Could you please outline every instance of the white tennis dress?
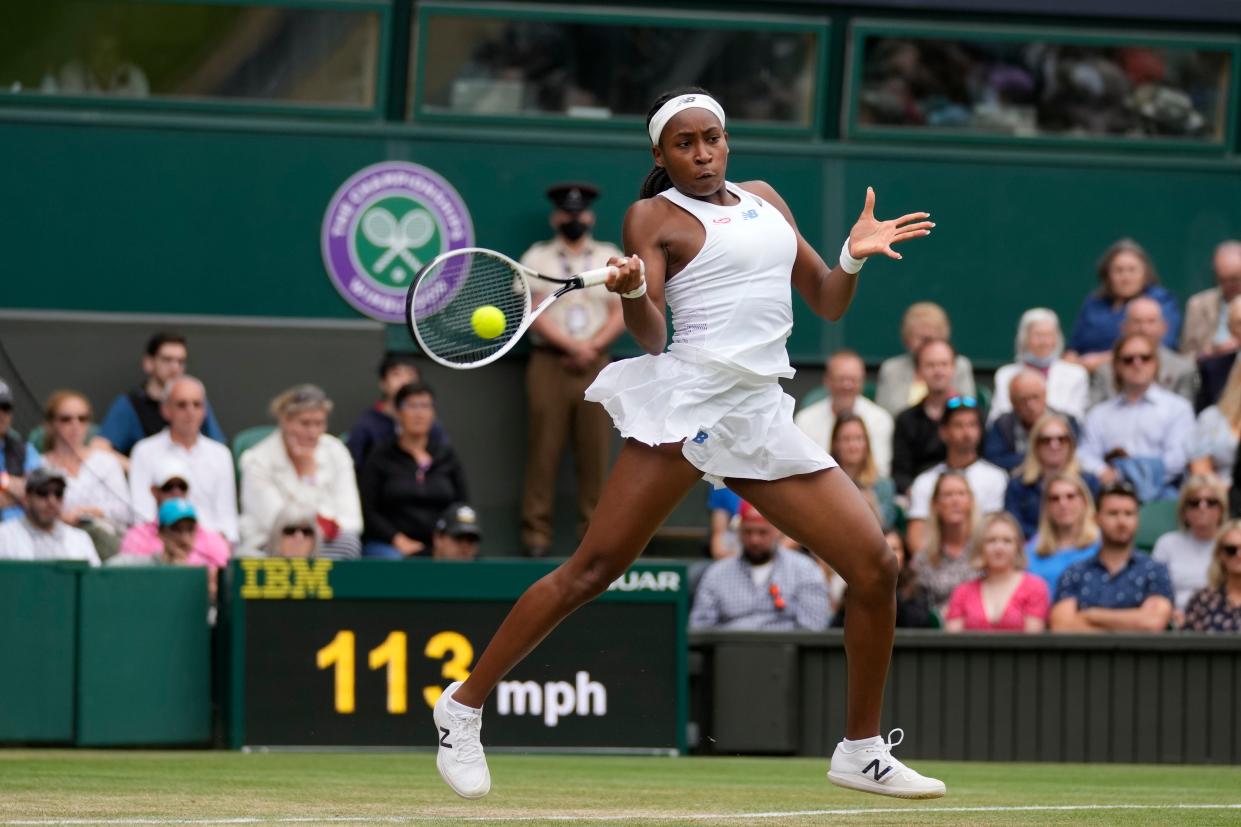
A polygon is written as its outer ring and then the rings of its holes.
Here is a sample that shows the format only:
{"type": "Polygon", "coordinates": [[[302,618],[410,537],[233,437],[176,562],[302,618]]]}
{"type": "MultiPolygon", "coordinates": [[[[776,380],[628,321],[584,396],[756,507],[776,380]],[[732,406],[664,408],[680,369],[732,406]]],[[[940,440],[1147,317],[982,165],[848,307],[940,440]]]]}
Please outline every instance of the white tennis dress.
{"type": "Polygon", "coordinates": [[[777,208],[728,181],[727,189],[740,199],[736,206],[719,206],[688,197],[673,188],[658,194],[698,218],[707,234],[702,249],[684,269],[667,282],[665,296],[672,313],[673,341],[665,353],[621,360],[606,367],[586,391],[585,399],[602,403],[622,435],[650,445],[683,442],[683,455],[718,489],[726,477],[772,480],[837,466],[832,456],[793,424],[794,399],[784,393],[777,380],[794,376],[785,345],[792,328],[791,270],[796,256],[796,234],[777,208]]]}

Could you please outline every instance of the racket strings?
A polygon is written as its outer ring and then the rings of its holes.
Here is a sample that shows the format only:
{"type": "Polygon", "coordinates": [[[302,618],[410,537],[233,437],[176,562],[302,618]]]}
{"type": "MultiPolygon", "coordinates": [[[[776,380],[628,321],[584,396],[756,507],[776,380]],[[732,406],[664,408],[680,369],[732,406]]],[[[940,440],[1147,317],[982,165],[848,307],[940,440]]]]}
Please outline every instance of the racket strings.
{"type": "MultiPolygon", "coordinates": [[[[433,264],[421,274],[413,292],[412,317],[421,345],[435,357],[454,364],[469,365],[484,360],[506,346],[518,332],[529,310],[529,290],[525,279],[505,260],[482,253],[474,252],[465,255],[447,257],[433,264]],[[504,329],[493,338],[485,338],[474,326],[474,313],[484,307],[496,308],[503,316],[504,329]]],[[[490,334],[484,327],[480,332],[490,334]]]]}

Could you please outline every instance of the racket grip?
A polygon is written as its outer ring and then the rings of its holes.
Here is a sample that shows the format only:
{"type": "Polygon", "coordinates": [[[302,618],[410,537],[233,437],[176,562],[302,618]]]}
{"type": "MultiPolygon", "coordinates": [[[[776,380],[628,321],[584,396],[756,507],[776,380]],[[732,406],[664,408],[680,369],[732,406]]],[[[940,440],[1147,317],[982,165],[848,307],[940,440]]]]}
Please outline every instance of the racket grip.
{"type": "Polygon", "coordinates": [[[609,266],[605,266],[581,272],[578,276],[582,283],[583,287],[590,287],[605,284],[608,278],[618,273],[617,267],[609,266]]]}

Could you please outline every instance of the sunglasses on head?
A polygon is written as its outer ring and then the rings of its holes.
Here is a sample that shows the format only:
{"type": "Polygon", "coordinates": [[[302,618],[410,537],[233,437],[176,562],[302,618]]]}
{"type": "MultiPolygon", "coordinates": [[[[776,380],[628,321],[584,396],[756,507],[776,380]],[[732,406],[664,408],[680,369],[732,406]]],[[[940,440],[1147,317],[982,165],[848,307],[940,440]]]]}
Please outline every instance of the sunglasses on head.
{"type": "Polygon", "coordinates": [[[1120,362],[1126,365],[1132,365],[1136,363],[1147,363],[1154,359],[1153,353],[1135,353],[1133,354],[1126,354],[1119,357],[1120,362]]]}
{"type": "Polygon", "coordinates": [[[1222,544],[1219,549],[1225,556],[1232,557],[1236,556],[1241,547],[1235,544],[1222,544]]]}
{"type": "Polygon", "coordinates": [[[313,537],[315,533],[314,528],[307,526],[287,526],[282,529],[283,536],[292,536],[299,533],[307,537],[313,537]]]}
{"type": "Polygon", "coordinates": [[[978,403],[976,398],[972,396],[953,396],[946,401],[945,406],[948,410],[955,410],[961,408],[974,409],[978,407],[978,403]]]}

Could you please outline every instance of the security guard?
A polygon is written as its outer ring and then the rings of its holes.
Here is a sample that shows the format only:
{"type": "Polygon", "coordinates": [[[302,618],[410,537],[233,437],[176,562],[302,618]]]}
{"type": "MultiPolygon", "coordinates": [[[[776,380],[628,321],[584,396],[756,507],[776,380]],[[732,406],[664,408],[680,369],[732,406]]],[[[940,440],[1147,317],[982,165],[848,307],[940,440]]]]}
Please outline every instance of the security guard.
{"type": "MultiPolygon", "coordinates": [[[[543,556],[551,546],[556,475],[567,437],[572,439],[577,475],[578,533],[583,534],[598,500],[606,472],[611,423],[601,405],[584,401],[583,393],[610,359],[608,349],[624,330],[621,302],[616,294],[598,288],[573,291],[558,299],[531,327],[533,347],[528,366],[527,385],[530,410],[530,429],[522,511],[523,543],[529,556],[543,556]]],[[[551,240],[534,244],[522,257],[521,263],[549,276],[564,277],[607,264],[607,259],[624,255],[615,245],[593,239],[595,215],[590,206],[600,196],[597,187],[581,181],[553,184],[545,193],[554,206],[549,221],[556,234],[551,240]]],[[[542,298],[533,282],[535,304],[542,298]]]]}

